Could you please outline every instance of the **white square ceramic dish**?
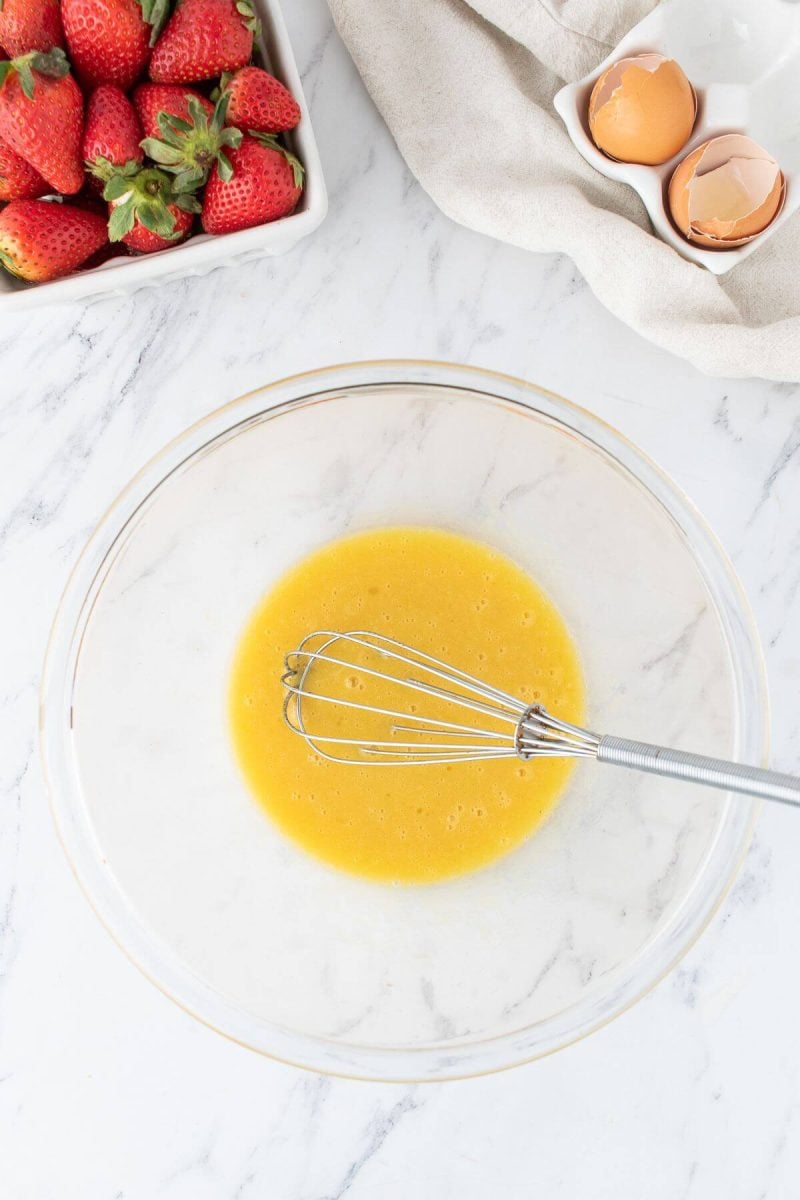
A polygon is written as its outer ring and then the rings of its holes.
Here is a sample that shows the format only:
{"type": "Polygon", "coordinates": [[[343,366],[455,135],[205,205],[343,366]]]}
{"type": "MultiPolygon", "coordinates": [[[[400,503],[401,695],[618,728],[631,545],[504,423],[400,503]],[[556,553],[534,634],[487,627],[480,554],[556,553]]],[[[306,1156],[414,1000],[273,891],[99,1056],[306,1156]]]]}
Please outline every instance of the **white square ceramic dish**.
{"type": "Polygon", "coordinates": [[[666,0],[631,30],[593,73],[559,91],[553,102],[578,150],[590,164],[607,177],[627,183],[640,194],[656,233],[684,257],[721,276],[755,251],[800,207],[800,94],[797,83],[800,72],[800,3],[793,0],[671,0],[666,0]],[[742,132],[752,137],[777,159],[786,177],[786,200],[782,213],[762,235],[742,247],[716,251],[691,245],[677,233],[665,209],[666,188],[677,163],[701,142],[724,132],[742,132]],[[699,100],[698,118],[691,139],[675,158],[657,167],[615,162],[600,152],[590,137],[587,118],[588,102],[592,87],[606,67],[624,57],[647,51],[658,52],[677,61],[695,86],[699,100]]]}
{"type": "Polygon", "coordinates": [[[222,236],[197,235],[185,243],[159,253],[137,257],[114,259],[95,269],[76,273],[64,279],[37,285],[24,284],[0,270],[0,314],[90,298],[98,298],[188,275],[201,275],[218,266],[284,253],[319,226],[327,212],[327,194],[319,155],[302,86],[283,17],[277,0],[252,0],[262,26],[261,40],[255,56],[287,85],[300,104],[302,117],[299,127],[289,136],[291,147],[304,164],[306,171],[304,192],[296,212],[287,218],[268,224],[222,236]]]}

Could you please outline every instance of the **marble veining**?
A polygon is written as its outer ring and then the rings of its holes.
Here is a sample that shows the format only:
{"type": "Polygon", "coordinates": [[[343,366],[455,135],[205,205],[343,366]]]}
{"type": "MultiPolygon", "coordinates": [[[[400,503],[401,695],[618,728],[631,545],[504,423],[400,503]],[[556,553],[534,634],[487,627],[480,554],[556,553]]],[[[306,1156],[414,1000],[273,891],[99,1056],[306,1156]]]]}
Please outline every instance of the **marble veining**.
{"type": "Polygon", "coordinates": [[[0,330],[3,394],[0,410],[0,745],[0,1170],[8,1200],[374,1200],[486,1200],[490,1197],[607,1200],[794,1200],[800,1175],[800,1024],[797,1020],[800,821],[784,808],[765,809],[743,870],[714,923],[676,971],[640,1005],[583,1043],[527,1068],[459,1084],[405,1087],[316,1078],[256,1057],[194,1022],[141,977],[103,931],[75,884],[50,823],[36,746],[37,683],[50,620],[71,565],[98,516],[123,484],[162,444],[209,409],[271,378],[347,359],[400,356],[448,357],[525,376],[594,409],[654,457],[696,501],[731,554],[755,609],[771,677],[774,766],[800,771],[800,388],[784,384],[709,379],[634,336],[600,307],[566,258],[530,256],[459,228],[441,216],[404,167],[334,32],[323,0],[295,0],[285,11],[311,104],[332,200],[329,221],[291,254],[97,304],[7,318],[0,330]]]}

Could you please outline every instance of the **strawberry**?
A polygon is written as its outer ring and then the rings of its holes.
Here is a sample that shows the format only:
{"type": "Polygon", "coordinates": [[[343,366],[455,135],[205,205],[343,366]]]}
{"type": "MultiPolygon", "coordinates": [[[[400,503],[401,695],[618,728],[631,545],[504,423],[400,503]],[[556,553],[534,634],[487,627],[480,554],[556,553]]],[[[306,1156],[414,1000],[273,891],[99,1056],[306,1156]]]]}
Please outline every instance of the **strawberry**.
{"type": "Polygon", "coordinates": [[[254,37],[258,24],[249,0],[178,0],[177,6],[154,48],[149,68],[150,78],[156,82],[187,83],[211,78],[224,72],[235,70],[249,63],[252,53],[254,37]]]}
{"type": "Polygon", "coordinates": [[[222,180],[231,180],[232,170],[226,151],[240,146],[243,136],[240,130],[225,126],[225,116],[228,103],[227,95],[218,101],[210,122],[206,112],[194,97],[187,97],[188,120],[162,113],[158,115],[159,138],[145,138],[142,145],[147,155],[164,169],[175,176],[174,185],[178,191],[196,188],[205,183],[214,164],[222,180]]]}
{"type": "Polygon", "coordinates": [[[88,101],[82,146],[82,153],[87,169],[92,173],[95,190],[102,189],[102,184],[108,181],[115,167],[120,167],[130,163],[141,165],[144,159],[144,153],[140,145],[142,133],[138,117],[132,104],[121,90],[113,85],[102,85],[92,93],[88,101]]]}
{"type": "Polygon", "coordinates": [[[175,189],[171,177],[156,168],[149,167],[141,169],[126,165],[113,173],[104,190],[104,197],[109,203],[108,235],[112,242],[123,242],[131,249],[144,253],[160,250],[175,244],[187,235],[193,223],[194,214],[200,210],[200,205],[192,193],[175,189]]]}
{"type": "Polygon", "coordinates": [[[220,81],[220,93],[229,97],[227,120],[229,124],[244,129],[274,134],[288,131],[296,127],[301,118],[301,111],[295,99],[286,87],[266,71],[256,66],[247,66],[232,75],[224,73],[220,81]]]}
{"type": "Polygon", "coordinates": [[[293,211],[301,195],[304,171],[298,160],[268,134],[244,135],[239,148],[229,152],[233,175],[230,180],[223,180],[217,171],[211,174],[205,189],[202,211],[202,224],[205,231],[212,234],[221,234],[266,223],[288,215],[293,211]]]}
{"type": "Polygon", "coordinates": [[[47,51],[54,47],[64,48],[64,37],[58,0],[0,0],[0,42],[11,59],[36,50],[47,51]]]}
{"type": "Polygon", "coordinates": [[[104,217],[68,205],[35,199],[13,200],[0,214],[0,262],[8,271],[24,280],[42,282],[54,279],[74,271],[101,248],[109,238],[104,217]]]}
{"type": "Polygon", "coordinates": [[[55,48],[47,54],[36,52],[8,62],[0,62],[0,136],[48,181],[54,189],[64,195],[80,192],[84,179],[80,150],[83,122],[83,97],[69,70],[69,64],[62,50],[55,48]]]}
{"type": "Polygon", "coordinates": [[[158,118],[160,113],[178,117],[185,120],[189,118],[188,103],[189,98],[194,97],[209,117],[213,115],[214,105],[197,90],[183,85],[165,84],[157,84],[146,82],[139,85],[133,93],[132,99],[137,112],[146,138],[158,138],[161,134],[158,118]]]}
{"type": "Polygon", "coordinates": [[[81,268],[85,270],[93,269],[104,264],[104,263],[117,258],[123,258],[131,256],[127,246],[120,243],[113,243],[108,242],[85,261],[81,268]]]}
{"type": "Polygon", "coordinates": [[[94,213],[98,213],[108,220],[108,207],[101,194],[91,185],[96,181],[90,178],[82,191],[69,200],[72,206],[94,213]]]}
{"type": "Polygon", "coordinates": [[[47,194],[51,189],[47,181],[6,143],[0,139],[0,202],[18,199],[28,199],[37,198],[47,194]]]}
{"type": "Polygon", "coordinates": [[[148,61],[151,47],[168,10],[168,0],[62,0],[62,16],[68,49],[77,75],[84,87],[91,88],[104,84],[114,84],[127,91],[144,71],[148,61]]]}

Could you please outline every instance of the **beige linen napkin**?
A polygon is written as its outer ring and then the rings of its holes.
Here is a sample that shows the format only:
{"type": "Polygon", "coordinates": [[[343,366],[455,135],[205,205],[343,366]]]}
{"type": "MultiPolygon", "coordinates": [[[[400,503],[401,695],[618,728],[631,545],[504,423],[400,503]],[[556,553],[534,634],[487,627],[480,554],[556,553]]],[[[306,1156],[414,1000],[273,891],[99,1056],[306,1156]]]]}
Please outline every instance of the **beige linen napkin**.
{"type": "Polygon", "coordinates": [[[578,155],[551,103],[562,81],[579,78],[604,58],[628,29],[654,7],[653,0],[403,0],[329,0],[336,24],[411,170],[445,214],[464,225],[529,250],[568,253],[605,307],[640,333],[711,374],[800,381],[800,220],[797,215],[744,262],[720,279],[686,261],[651,234],[646,214],[635,192],[598,174],[578,155]]]}

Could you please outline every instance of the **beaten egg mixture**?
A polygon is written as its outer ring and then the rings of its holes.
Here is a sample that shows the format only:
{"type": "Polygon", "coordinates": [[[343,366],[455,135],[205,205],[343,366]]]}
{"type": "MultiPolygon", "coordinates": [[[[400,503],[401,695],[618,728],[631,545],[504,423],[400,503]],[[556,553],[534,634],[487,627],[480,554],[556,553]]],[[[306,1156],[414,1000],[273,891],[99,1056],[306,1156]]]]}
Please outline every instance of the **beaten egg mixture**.
{"type": "MultiPolygon", "coordinates": [[[[529,836],[552,809],[565,787],[573,765],[568,760],[513,760],[382,767],[329,763],[283,724],[283,656],[313,630],[375,630],[438,657],[530,703],[541,702],[562,719],[579,724],[583,718],[583,687],[578,657],[566,626],[550,599],[514,562],[486,545],[438,528],[377,528],[325,545],[300,562],[269,591],[246,625],[235,655],[229,694],[230,719],[236,756],[255,799],[285,834],[311,854],[344,871],[386,883],[429,883],[478,869],[511,850],[529,836]]],[[[453,712],[452,706],[358,675],[357,665],[342,681],[365,703],[479,724],[480,716],[453,712]]],[[[380,734],[361,712],[317,704],[308,723],[343,736],[374,738],[380,734]]]]}

